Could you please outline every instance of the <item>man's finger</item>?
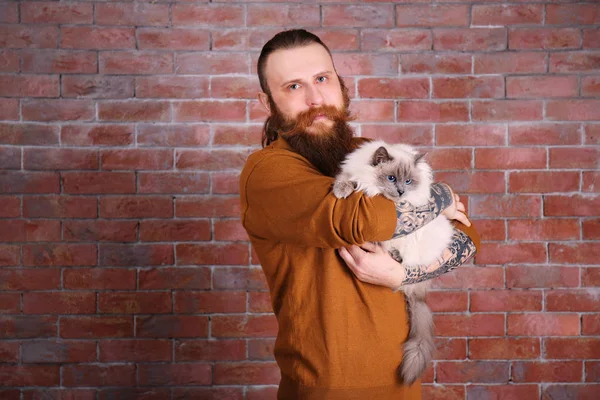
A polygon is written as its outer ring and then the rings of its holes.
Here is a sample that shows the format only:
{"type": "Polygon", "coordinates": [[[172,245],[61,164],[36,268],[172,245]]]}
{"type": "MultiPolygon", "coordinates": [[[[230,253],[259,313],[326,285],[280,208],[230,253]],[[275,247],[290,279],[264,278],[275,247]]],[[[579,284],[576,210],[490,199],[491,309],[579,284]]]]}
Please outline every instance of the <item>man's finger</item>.
{"type": "Polygon", "coordinates": [[[372,242],[364,242],[360,247],[364,250],[368,251],[369,252],[374,252],[377,250],[378,246],[378,245],[372,242]]]}
{"type": "Polygon", "coordinates": [[[356,264],[354,259],[350,253],[347,249],[342,247],[343,248],[338,249],[338,253],[339,253],[341,257],[348,266],[349,267],[353,270],[357,269],[356,268],[356,264]]]}
{"type": "Polygon", "coordinates": [[[465,207],[463,203],[461,202],[457,202],[457,210],[460,211],[464,212],[465,211],[465,207]]]}
{"type": "Polygon", "coordinates": [[[472,226],[469,220],[464,213],[460,212],[456,212],[454,216],[454,219],[457,220],[462,223],[468,227],[472,226]]]}

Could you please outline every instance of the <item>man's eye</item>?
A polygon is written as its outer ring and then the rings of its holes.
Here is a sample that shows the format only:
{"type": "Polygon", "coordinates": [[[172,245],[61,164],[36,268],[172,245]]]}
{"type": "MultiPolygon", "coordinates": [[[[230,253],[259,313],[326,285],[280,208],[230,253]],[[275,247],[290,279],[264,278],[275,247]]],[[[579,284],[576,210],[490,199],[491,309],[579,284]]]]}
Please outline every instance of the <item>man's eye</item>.
{"type": "Polygon", "coordinates": [[[325,82],[327,79],[327,77],[325,76],[321,76],[317,78],[317,81],[321,83],[325,82]]]}
{"type": "Polygon", "coordinates": [[[294,90],[298,89],[299,88],[299,84],[292,84],[288,86],[289,89],[294,90]]]}

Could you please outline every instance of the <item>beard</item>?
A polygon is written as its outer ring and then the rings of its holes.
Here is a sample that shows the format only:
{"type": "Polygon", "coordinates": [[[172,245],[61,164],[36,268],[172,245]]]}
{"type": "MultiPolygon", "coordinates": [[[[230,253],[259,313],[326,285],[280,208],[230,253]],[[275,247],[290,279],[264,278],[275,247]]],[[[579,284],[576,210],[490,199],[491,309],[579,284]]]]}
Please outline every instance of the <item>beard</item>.
{"type": "Polygon", "coordinates": [[[279,136],[283,137],[297,153],[309,160],[309,162],[323,174],[330,177],[335,177],[340,169],[340,165],[348,153],[354,150],[353,132],[348,123],[352,118],[347,110],[347,106],[342,109],[329,105],[325,105],[318,108],[312,108],[301,113],[293,119],[286,116],[278,109],[274,102],[270,99],[272,113],[270,117],[269,128],[277,132],[279,136]],[[315,120],[321,114],[334,123],[331,127],[315,120]],[[312,131],[307,131],[308,127],[312,131]]]}

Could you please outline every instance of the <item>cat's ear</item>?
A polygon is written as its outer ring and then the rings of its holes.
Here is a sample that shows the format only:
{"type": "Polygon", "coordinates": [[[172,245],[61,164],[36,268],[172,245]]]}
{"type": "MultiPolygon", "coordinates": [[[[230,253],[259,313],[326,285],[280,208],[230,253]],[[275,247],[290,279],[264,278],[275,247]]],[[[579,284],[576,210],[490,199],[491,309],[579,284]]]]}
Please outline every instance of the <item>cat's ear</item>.
{"type": "Polygon", "coordinates": [[[414,161],[415,165],[416,164],[422,159],[424,158],[427,153],[426,152],[424,153],[419,153],[415,154],[414,161]]]}
{"type": "Polygon", "coordinates": [[[380,146],[375,152],[373,155],[372,161],[372,165],[375,166],[383,162],[391,161],[393,159],[392,158],[387,151],[387,150],[384,146],[380,146]]]}

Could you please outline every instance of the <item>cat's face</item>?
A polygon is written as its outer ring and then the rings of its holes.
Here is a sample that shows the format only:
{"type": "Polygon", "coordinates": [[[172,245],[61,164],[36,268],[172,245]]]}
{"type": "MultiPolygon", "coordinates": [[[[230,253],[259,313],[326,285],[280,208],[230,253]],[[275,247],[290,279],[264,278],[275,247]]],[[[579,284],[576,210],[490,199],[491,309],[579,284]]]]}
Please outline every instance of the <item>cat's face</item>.
{"type": "Polygon", "coordinates": [[[373,156],[373,165],[376,171],[376,184],[384,196],[393,200],[397,200],[407,193],[416,190],[421,183],[420,174],[418,168],[418,162],[425,154],[420,154],[409,159],[403,159],[392,158],[384,147],[379,147],[373,156]]]}

